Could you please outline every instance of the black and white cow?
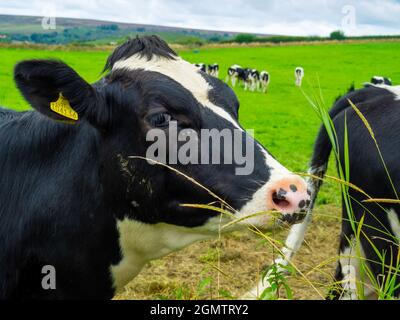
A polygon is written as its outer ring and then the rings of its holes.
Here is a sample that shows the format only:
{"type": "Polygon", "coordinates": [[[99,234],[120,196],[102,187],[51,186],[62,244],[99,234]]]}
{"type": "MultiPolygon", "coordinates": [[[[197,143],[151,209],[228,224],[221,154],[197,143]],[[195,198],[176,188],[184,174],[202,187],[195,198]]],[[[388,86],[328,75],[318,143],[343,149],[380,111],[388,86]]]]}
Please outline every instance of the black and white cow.
{"type": "Polygon", "coordinates": [[[227,84],[230,80],[232,86],[235,87],[236,85],[236,83],[240,83],[241,82],[245,83],[246,79],[247,79],[248,69],[242,68],[241,66],[237,65],[232,65],[232,66],[228,68],[226,80],[227,84]]]}
{"type": "Polygon", "coordinates": [[[194,64],[198,69],[199,70],[206,73],[207,72],[207,68],[206,64],[202,63],[197,63],[195,64],[194,64]]]}
{"type": "Polygon", "coordinates": [[[231,81],[232,86],[235,87],[237,83],[243,86],[245,90],[249,89],[253,91],[256,89],[258,82],[259,78],[259,74],[257,70],[256,69],[244,68],[238,65],[232,65],[228,70],[228,74],[226,79],[226,83],[227,82],[231,81]]]}
{"type": "MultiPolygon", "coordinates": [[[[343,171],[346,166],[344,159],[345,119],[347,124],[349,159],[349,182],[364,191],[368,196],[353,188],[349,188],[350,204],[355,216],[350,220],[348,211],[344,200],[342,206],[342,229],[340,237],[339,260],[335,275],[336,282],[327,298],[342,299],[377,298],[376,287],[395,288],[394,295],[400,297],[399,249],[400,239],[400,203],[362,202],[368,199],[398,199],[400,188],[399,158],[400,154],[400,131],[397,124],[400,119],[400,86],[395,87],[384,85],[367,85],[364,89],[354,90],[353,84],[347,94],[339,97],[329,113],[333,121],[339,145],[340,163],[343,171]],[[350,105],[348,100],[352,101],[370,124],[392,181],[392,185],[372,137],[361,118],[350,105]],[[353,229],[351,220],[356,221],[353,229]]],[[[301,247],[306,231],[312,220],[312,210],[326,171],[332,147],[331,142],[324,127],[321,127],[316,141],[309,171],[311,176],[307,182],[312,200],[305,218],[303,222],[292,226],[285,242],[285,246],[281,249],[282,254],[273,262],[281,273],[287,273],[286,267],[301,247]]],[[[248,299],[256,298],[267,288],[271,288],[274,275],[270,271],[264,280],[260,282],[242,298],[248,299]]],[[[381,289],[380,297],[385,297],[381,289]]]]}
{"type": "Polygon", "coordinates": [[[249,89],[253,92],[259,88],[260,74],[257,69],[246,69],[246,76],[244,80],[245,90],[249,89]]]}
{"type": "Polygon", "coordinates": [[[219,65],[216,63],[212,64],[209,64],[207,68],[207,72],[208,74],[217,78],[218,78],[219,74],[219,65]]]}
{"type": "Polygon", "coordinates": [[[302,80],[304,76],[304,69],[301,67],[296,67],[295,70],[295,85],[299,87],[301,87],[302,83],[302,80]]]}
{"type": "MultiPolygon", "coordinates": [[[[358,90],[350,92],[338,100],[329,112],[335,127],[339,149],[341,167],[345,170],[344,148],[345,130],[345,122],[347,126],[349,158],[349,182],[364,191],[368,196],[353,188],[349,188],[350,202],[355,218],[350,219],[351,211],[347,210],[344,202],[342,212],[342,229],[340,239],[340,258],[336,272],[335,278],[342,286],[333,290],[335,297],[343,299],[355,299],[360,297],[371,298],[377,297],[374,288],[386,286],[391,278],[396,297],[400,295],[400,265],[399,254],[400,232],[400,203],[363,202],[369,198],[378,199],[397,199],[400,191],[400,173],[399,169],[400,147],[400,130],[398,124],[400,120],[400,87],[382,86],[371,86],[358,90]],[[374,140],[362,119],[350,105],[349,100],[353,102],[369,123],[379,146],[384,162],[383,163],[376,146],[374,140]],[[355,220],[354,229],[350,220],[355,220]]],[[[311,164],[311,172],[321,177],[325,174],[332,146],[324,127],[322,127],[317,138],[311,164]]],[[[313,193],[313,198],[317,195],[320,183],[313,193]]]]}
{"type": "Polygon", "coordinates": [[[267,92],[270,81],[270,76],[268,72],[266,71],[261,71],[260,74],[260,90],[264,93],[266,93],[267,92]]]}
{"type": "MultiPolygon", "coordinates": [[[[208,204],[217,202],[239,219],[254,213],[271,210],[279,211],[281,220],[295,221],[307,207],[310,199],[304,181],[286,169],[262,146],[243,130],[238,121],[239,103],[234,93],[225,83],[198,70],[195,66],[183,60],[160,39],[154,36],[131,39],[120,46],[109,56],[105,68],[105,77],[93,84],[89,84],[70,67],[62,62],[51,60],[30,60],[21,62],[15,67],[14,78],[21,93],[35,110],[22,113],[0,108],[0,299],[61,299],[110,298],[141,271],[144,264],[197,241],[219,235],[221,225],[232,219],[213,210],[185,206],[181,204],[208,204]],[[249,175],[236,175],[236,169],[243,165],[235,161],[225,164],[187,164],[167,162],[168,167],[143,160],[151,143],[147,138],[148,133],[156,130],[166,135],[168,145],[177,146],[180,142],[168,132],[173,122],[179,130],[189,129],[196,133],[204,129],[238,131],[240,140],[250,142],[254,147],[254,168],[249,175]],[[43,269],[55,271],[55,287],[42,288],[43,269]]],[[[242,222],[260,227],[268,225],[272,220],[270,215],[257,215],[242,222]]],[[[234,144],[234,152],[243,153],[243,144],[234,144]]]]}
{"type": "Polygon", "coordinates": [[[373,76],[371,79],[371,83],[377,85],[387,85],[391,86],[392,84],[392,80],[390,78],[379,76],[373,76]]]}

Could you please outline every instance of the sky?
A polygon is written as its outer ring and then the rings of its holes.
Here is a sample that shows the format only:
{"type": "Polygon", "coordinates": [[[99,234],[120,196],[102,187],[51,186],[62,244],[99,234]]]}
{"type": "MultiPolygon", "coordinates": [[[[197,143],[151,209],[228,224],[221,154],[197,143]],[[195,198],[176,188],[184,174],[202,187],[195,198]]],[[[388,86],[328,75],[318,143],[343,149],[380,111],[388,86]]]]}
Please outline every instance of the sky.
{"type": "Polygon", "coordinates": [[[359,0],[355,1],[347,0],[129,0],[55,0],[51,1],[37,0],[0,0],[0,14],[8,14],[84,18],[122,22],[138,23],[201,29],[269,34],[298,35],[314,35],[325,36],[334,30],[341,29],[348,35],[400,34],[400,0],[359,0]]]}

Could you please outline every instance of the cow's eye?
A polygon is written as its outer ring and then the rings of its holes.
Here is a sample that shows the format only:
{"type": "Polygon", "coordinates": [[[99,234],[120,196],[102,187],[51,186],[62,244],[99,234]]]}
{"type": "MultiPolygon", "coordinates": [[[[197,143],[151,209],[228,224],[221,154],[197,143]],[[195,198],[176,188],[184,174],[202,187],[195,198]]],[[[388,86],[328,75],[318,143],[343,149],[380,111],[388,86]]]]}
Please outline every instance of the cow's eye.
{"type": "Polygon", "coordinates": [[[170,114],[166,113],[156,113],[158,114],[154,114],[149,117],[148,120],[153,127],[167,127],[172,118],[170,114]]]}

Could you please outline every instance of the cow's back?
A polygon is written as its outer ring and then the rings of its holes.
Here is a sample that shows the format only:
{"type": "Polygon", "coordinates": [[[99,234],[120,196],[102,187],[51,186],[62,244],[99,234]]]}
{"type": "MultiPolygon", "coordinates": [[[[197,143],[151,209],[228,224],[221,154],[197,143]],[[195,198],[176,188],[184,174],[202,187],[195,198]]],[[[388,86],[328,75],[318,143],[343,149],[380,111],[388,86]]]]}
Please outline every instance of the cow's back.
{"type": "MultiPolygon", "coordinates": [[[[347,161],[344,157],[345,124],[347,126],[348,144],[349,182],[366,192],[371,198],[380,199],[398,199],[400,188],[400,172],[399,168],[400,150],[400,101],[398,97],[385,90],[376,88],[365,89],[366,95],[361,96],[359,91],[349,97],[350,99],[356,97],[356,105],[362,116],[357,113],[353,108],[349,107],[337,115],[334,121],[340,148],[341,161],[341,167],[346,168],[347,161]],[[377,95],[373,94],[379,90],[385,91],[377,95]]],[[[396,203],[366,203],[367,196],[350,188],[349,190],[354,216],[357,221],[363,220],[361,241],[364,252],[368,261],[377,261],[369,265],[375,275],[382,273],[382,263],[381,258],[377,256],[375,249],[382,253],[387,252],[383,256],[387,266],[391,266],[393,257],[397,257],[399,248],[395,243],[397,226],[393,226],[390,215],[398,216],[395,220],[400,221],[400,205],[396,203]]],[[[354,232],[347,216],[344,205],[342,227],[341,253],[348,245],[348,240],[354,232]]]]}
{"type": "Polygon", "coordinates": [[[91,297],[95,291],[99,295],[109,296],[111,284],[102,282],[96,283],[95,278],[108,279],[112,252],[120,253],[115,248],[117,240],[113,217],[109,215],[102,201],[102,188],[99,178],[98,148],[99,144],[95,129],[86,123],[70,125],[51,120],[35,111],[17,112],[0,108],[0,300],[6,298],[44,298],[91,297]],[[41,288],[42,270],[45,265],[53,265],[57,272],[57,290],[46,291],[41,288]],[[91,283],[84,288],[97,287],[95,290],[75,292],[78,282],[91,283]],[[97,251],[96,261],[87,260],[92,249],[97,251]]]}
{"type": "Polygon", "coordinates": [[[17,112],[13,110],[7,109],[1,106],[0,107],[0,125],[5,122],[8,121],[18,118],[21,114],[24,114],[21,112],[17,112]]]}

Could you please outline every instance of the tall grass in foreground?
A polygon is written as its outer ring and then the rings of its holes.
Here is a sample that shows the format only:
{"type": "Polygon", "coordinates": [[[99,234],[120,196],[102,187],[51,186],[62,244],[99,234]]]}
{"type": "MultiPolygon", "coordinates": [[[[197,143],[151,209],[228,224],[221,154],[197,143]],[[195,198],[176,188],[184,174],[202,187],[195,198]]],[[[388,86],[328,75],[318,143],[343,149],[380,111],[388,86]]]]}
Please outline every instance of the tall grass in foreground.
{"type": "MultiPolygon", "coordinates": [[[[400,283],[396,283],[397,277],[400,273],[400,253],[396,257],[391,256],[390,265],[386,265],[386,254],[389,254],[378,249],[374,243],[374,239],[370,239],[364,230],[370,228],[377,230],[383,234],[393,245],[398,246],[400,240],[393,236],[380,221],[378,217],[365,206],[364,203],[374,203],[387,214],[388,210],[381,205],[381,203],[400,203],[397,191],[388,170],[372,128],[368,121],[357,107],[352,101],[348,100],[349,104],[366,127],[378,153],[386,174],[388,182],[391,186],[397,199],[374,199],[361,189],[350,183],[350,172],[349,147],[346,111],[344,117],[344,124],[343,141],[339,141],[334,124],[325,105],[321,90],[317,93],[314,92],[312,98],[303,93],[313,108],[325,128],[332,146],[332,151],[336,160],[339,179],[335,180],[340,183],[343,205],[345,211],[342,218],[349,222],[355,239],[348,239],[350,246],[354,246],[354,250],[355,254],[348,257],[350,259],[355,259],[359,267],[358,278],[349,280],[356,283],[356,297],[359,299],[366,299],[365,288],[376,293],[378,299],[395,299],[395,291],[400,287],[400,283]],[[361,237],[366,239],[377,256],[380,261],[369,261],[365,258],[361,244],[361,237]],[[360,192],[368,198],[363,204],[359,202],[351,196],[349,192],[350,188],[360,192]],[[352,202],[355,202],[365,210],[363,216],[357,221],[353,211],[352,202]],[[382,229],[364,223],[366,213],[371,215],[382,229]],[[378,264],[381,269],[381,277],[376,277],[372,271],[371,264],[378,264]],[[339,145],[341,142],[343,145],[342,151],[344,155],[341,155],[339,145]],[[339,160],[343,159],[343,163],[339,160]]],[[[342,282],[333,284],[339,286],[348,289],[349,283],[342,282]]]]}

